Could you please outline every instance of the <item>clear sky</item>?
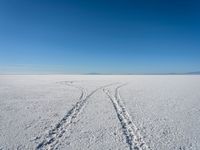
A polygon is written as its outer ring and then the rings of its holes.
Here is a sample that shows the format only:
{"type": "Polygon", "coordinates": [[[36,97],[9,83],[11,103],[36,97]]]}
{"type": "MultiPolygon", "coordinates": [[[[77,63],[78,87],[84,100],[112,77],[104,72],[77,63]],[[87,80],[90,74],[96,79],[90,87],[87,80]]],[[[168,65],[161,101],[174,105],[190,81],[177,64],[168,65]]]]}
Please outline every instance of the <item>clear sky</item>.
{"type": "Polygon", "coordinates": [[[157,73],[180,72],[200,71],[200,2],[196,0],[102,0],[0,0],[0,73],[89,73],[93,72],[104,73],[157,73]]]}

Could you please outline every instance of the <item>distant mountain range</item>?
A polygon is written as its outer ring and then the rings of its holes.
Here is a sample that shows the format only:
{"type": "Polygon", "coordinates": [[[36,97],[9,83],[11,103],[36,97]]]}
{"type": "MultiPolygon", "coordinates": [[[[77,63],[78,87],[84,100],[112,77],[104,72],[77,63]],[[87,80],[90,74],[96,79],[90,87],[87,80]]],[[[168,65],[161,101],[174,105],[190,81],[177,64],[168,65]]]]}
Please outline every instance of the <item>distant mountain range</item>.
{"type": "Polygon", "coordinates": [[[87,75],[103,75],[101,73],[97,73],[93,72],[94,73],[87,73],[87,75]]]}
{"type": "Polygon", "coordinates": [[[200,75],[200,71],[196,71],[198,72],[189,72],[185,74],[199,75],[200,75]]]}
{"type": "Polygon", "coordinates": [[[194,71],[196,72],[192,72],[178,73],[172,73],[174,72],[168,73],[120,73],[122,74],[118,73],[102,73],[94,72],[82,74],[75,74],[59,73],[42,73],[44,74],[40,73],[20,73],[22,74],[18,73],[20,74],[14,73],[9,73],[11,74],[7,73],[8,74],[4,73],[1,73],[0,71],[0,75],[50,75],[54,74],[57,75],[55,74],[64,75],[200,75],[200,71],[194,71]]]}
{"type": "MultiPolygon", "coordinates": [[[[195,71],[197,72],[193,72],[179,73],[131,73],[121,74],[117,74],[118,75],[200,75],[200,71],[195,71]]],[[[115,75],[115,74],[107,73],[98,73],[94,72],[92,73],[88,73],[85,75],[115,75]]]]}

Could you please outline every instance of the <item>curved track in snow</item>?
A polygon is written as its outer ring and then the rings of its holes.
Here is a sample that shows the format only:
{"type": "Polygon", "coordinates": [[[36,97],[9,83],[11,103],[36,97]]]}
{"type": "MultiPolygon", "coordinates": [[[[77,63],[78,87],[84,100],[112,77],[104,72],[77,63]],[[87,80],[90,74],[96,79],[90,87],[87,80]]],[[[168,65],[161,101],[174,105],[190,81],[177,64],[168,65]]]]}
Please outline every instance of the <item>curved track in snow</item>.
{"type": "Polygon", "coordinates": [[[49,131],[47,135],[44,136],[44,140],[36,147],[36,150],[42,150],[51,149],[55,149],[58,143],[59,144],[60,139],[67,130],[69,126],[73,124],[78,115],[83,108],[90,97],[96,92],[101,89],[105,88],[105,87],[113,85],[115,83],[105,85],[100,87],[96,89],[90,93],[88,94],[86,90],[84,88],[73,85],[73,81],[65,81],[59,83],[63,83],[66,85],[71,86],[77,88],[81,91],[81,95],[78,101],[66,114],[55,126],[52,130],[49,131]]]}

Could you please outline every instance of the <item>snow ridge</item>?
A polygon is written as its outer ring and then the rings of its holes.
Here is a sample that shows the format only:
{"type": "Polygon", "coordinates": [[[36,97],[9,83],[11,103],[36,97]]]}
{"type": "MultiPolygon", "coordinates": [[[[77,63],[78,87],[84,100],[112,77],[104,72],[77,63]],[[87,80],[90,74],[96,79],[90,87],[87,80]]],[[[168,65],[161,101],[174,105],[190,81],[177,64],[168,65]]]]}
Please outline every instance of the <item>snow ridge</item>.
{"type": "Polygon", "coordinates": [[[59,140],[67,130],[68,126],[72,125],[80,112],[83,108],[88,100],[93,94],[99,90],[108,86],[114,85],[112,84],[105,85],[98,88],[93,91],[89,94],[87,94],[87,92],[84,88],[73,85],[73,81],[64,81],[59,83],[63,83],[69,86],[71,86],[77,88],[81,90],[81,95],[77,103],[72,107],[70,111],[68,111],[66,115],[59,121],[53,129],[49,131],[47,135],[45,136],[43,141],[36,147],[36,150],[37,150],[56,149],[56,146],[59,142],[59,140]]]}
{"type": "Polygon", "coordinates": [[[119,93],[119,89],[122,87],[126,85],[127,84],[120,84],[115,90],[115,94],[113,95],[112,96],[109,90],[104,88],[103,91],[107,94],[111,101],[117,114],[117,115],[122,127],[123,133],[125,135],[127,144],[129,145],[129,149],[132,150],[147,150],[151,149],[147,146],[139,132],[139,130],[135,125],[132,120],[130,115],[129,114],[126,110],[125,106],[122,101],[119,93]]]}

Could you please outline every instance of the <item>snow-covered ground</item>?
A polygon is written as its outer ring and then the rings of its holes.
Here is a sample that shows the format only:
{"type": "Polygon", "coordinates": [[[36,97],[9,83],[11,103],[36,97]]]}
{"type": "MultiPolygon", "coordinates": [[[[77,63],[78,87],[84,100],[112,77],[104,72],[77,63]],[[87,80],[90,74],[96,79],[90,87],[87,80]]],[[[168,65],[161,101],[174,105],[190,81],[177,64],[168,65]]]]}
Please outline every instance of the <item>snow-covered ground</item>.
{"type": "Polygon", "coordinates": [[[144,76],[139,75],[135,76],[93,75],[0,75],[0,150],[17,149],[35,149],[90,150],[100,149],[107,150],[140,150],[200,150],[200,75],[192,76],[177,75],[171,76],[167,75],[159,76],[158,75],[152,76],[148,75],[144,76]]]}

